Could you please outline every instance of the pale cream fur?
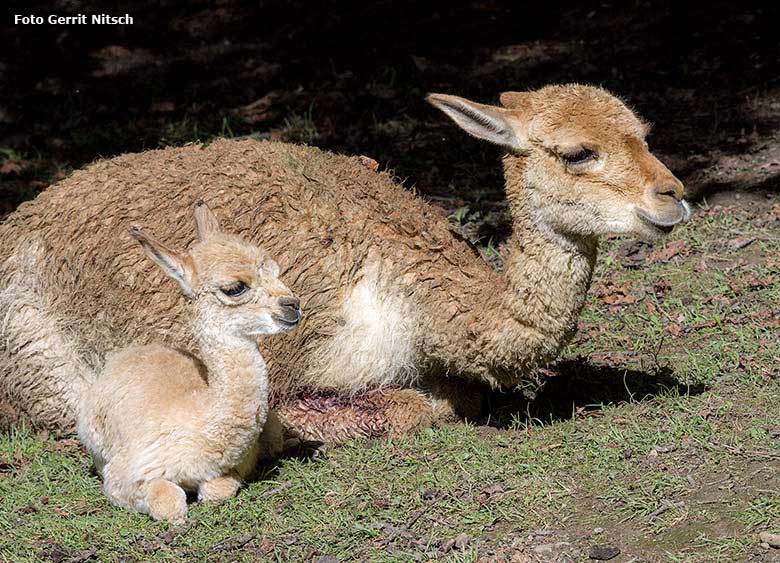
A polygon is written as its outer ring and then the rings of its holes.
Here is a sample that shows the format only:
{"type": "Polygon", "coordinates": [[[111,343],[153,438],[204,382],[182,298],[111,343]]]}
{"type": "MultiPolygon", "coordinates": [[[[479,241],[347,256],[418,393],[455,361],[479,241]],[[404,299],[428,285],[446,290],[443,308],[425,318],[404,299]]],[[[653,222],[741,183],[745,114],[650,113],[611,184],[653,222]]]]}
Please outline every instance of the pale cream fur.
{"type": "Polygon", "coordinates": [[[149,257],[175,280],[192,303],[192,320],[199,343],[200,359],[160,345],[131,346],[110,355],[100,375],[82,397],[77,418],[77,433],[92,455],[108,498],[115,504],[174,523],[182,522],[187,515],[186,490],[197,491],[199,502],[219,502],[235,494],[244,478],[252,471],[261,452],[273,455],[280,449],[282,436],[279,421],[268,409],[268,386],[266,366],[256,342],[258,336],[290,330],[301,317],[298,299],[278,279],[279,268],[262,249],[220,232],[215,216],[201,203],[196,209],[199,240],[187,254],[175,253],[139,229],[130,231],[149,257]]]}

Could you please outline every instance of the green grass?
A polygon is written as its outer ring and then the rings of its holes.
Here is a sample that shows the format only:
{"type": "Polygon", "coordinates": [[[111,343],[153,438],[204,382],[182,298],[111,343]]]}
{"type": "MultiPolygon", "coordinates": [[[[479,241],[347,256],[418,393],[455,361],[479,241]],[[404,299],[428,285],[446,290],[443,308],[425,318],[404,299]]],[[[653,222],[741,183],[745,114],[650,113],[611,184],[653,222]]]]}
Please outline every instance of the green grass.
{"type": "Polygon", "coordinates": [[[287,141],[306,144],[312,144],[319,138],[319,132],[313,117],[314,104],[311,104],[306,112],[301,114],[297,113],[293,113],[285,119],[280,132],[283,139],[287,141]]]}
{"type": "Polygon", "coordinates": [[[625,240],[607,241],[577,339],[564,353],[557,375],[534,403],[498,418],[499,426],[465,423],[422,431],[415,435],[349,443],[315,459],[283,459],[222,506],[191,505],[188,525],[175,529],[109,505],[83,451],[74,442],[61,442],[23,429],[0,439],[0,555],[10,561],[61,560],[90,556],[102,561],[256,560],[311,561],[328,555],[340,561],[506,561],[533,556],[535,546],[565,542],[573,560],[586,561],[590,545],[619,545],[625,560],[637,555],[651,561],[733,561],[767,554],[758,544],[758,531],[780,531],[780,431],[778,375],[780,360],[775,316],[765,314],[780,307],[778,284],[754,285],[754,277],[777,276],[778,243],[773,232],[723,214],[701,216],[671,236],[688,244],[692,254],[634,268],[624,266],[618,250],[625,240]],[[598,285],[627,283],[637,302],[612,307],[598,297],[598,285]],[[747,250],[732,251],[722,245],[737,230],[757,237],[745,265],[738,262],[747,250]]]}

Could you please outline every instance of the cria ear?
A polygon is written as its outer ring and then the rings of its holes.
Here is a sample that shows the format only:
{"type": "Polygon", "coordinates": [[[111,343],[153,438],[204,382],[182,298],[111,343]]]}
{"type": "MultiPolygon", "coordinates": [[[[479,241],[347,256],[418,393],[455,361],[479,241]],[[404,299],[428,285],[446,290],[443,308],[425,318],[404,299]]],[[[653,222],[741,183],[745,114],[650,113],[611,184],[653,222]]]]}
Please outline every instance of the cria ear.
{"type": "Polygon", "coordinates": [[[218,220],[209,207],[201,200],[196,203],[194,213],[197,227],[198,237],[201,242],[205,241],[212,236],[220,233],[221,231],[218,220]]]}
{"type": "Polygon", "coordinates": [[[139,242],[145,254],[161,268],[163,272],[177,282],[186,296],[190,298],[195,298],[193,283],[195,276],[194,269],[190,258],[168,248],[156,239],[135,226],[130,229],[130,235],[139,242]]]}
{"type": "Polygon", "coordinates": [[[429,94],[426,99],[430,103],[442,111],[470,135],[516,151],[524,151],[528,149],[528,140],[523,131],[527,131],[527,127],[524,128],[512,111],[502,108],[476,103],[460,97],[442,94],[429,94]]]}

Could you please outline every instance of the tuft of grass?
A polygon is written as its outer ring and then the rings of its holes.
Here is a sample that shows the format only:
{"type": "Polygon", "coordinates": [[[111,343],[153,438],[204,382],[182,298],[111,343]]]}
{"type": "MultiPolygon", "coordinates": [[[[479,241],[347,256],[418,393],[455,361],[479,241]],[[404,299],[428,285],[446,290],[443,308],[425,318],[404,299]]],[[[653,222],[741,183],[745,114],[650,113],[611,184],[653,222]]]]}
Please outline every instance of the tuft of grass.
{"type": "Polygon", "coordinates": [[[313,114],[314,104],[312,103],[304,114],[293,113],[285,119],[281,132],[282,137],[285,141],[297,143],[312,144],[319,138],[319,132],[313,118],[313,114]]]}
{"type": "MultiPolygon", "coordinates": [[[[22,428],[0,440],[0,560],[75,559],[93,549],[99,561],[255,560],[310,561],[329,555],[340,561],[474,561],[493,556],[507,560],[532,554],[535,545],[565,543],[577,559],[585,560],[593,542],[618,545],[625,556],[667,561],[731,561],[747,559],[756,548],[758,531],[775,530],[780,522],[780,457],[777,372],[780,346],[774,337],[776,318],[765,314],[780,302],[777,285],[756,284],[750,280],[778,274],[773,261],[780,247],[769,231],[720,216],[704,218],[672,235],[692,248],[690,255],[636,267],[625,265],[618,252],[626,240],[607,240],[576,339],[564,352],[545,388],[527,405],[520,396],[495,395],[489,420],[425,429],[413,435],[351,442],[313,460],[289,458],[267,468],[233,499],[221,506],[191,505],[189,524],[179,530],[109,505],[84,453],[71,442],[56,441],[22,428]],[[761,239],[759,260],[746,266],[721,241],[737,228],[761,239]],[[597,287],[608,282],[625,286],[637,300],[616,306],[604,300],[597,287]]],[[[291,161],[289,165],[304,174],[314,173],[317,163],[291,161]]],[[[452,217],[457,223],[469,219],[466,208],[452,217]]]]}

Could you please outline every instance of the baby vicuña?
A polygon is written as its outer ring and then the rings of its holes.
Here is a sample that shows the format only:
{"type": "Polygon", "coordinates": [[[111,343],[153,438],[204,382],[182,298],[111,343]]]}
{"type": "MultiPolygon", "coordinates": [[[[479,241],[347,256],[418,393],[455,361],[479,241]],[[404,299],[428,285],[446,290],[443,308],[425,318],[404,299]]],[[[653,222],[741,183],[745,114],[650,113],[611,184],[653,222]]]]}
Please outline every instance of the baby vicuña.
{"type": "Polygon", "coordinates": [[[301,318],[299,301],[279,279],[279,267],[262,248],[245,243],[241,238],[221,232],[215,215],[201,202],[195,208],[198,240],[187,253],[177,253],[136,227],[130,231],[147,256],[159,266],[165,274],[177,282],[191,304],[191,323],[199,342],[200,359],[160,345],[132,346],[110,355],[103,370],[81,400],[77,423],[79,436],[89,450],[104,481],[104,490],[112,503],[174,523],[181,523],[187,515],[186,490],[197,491],[198,501],[217,502],[233,496],[264,448],[276,448],[281,440],[279,423],[269,411],[266,365],[257,345],[257,336],[292,330],[301,318]]]}

